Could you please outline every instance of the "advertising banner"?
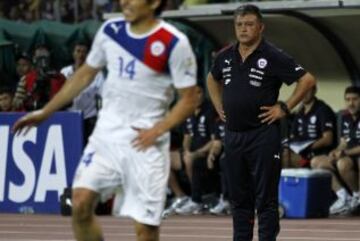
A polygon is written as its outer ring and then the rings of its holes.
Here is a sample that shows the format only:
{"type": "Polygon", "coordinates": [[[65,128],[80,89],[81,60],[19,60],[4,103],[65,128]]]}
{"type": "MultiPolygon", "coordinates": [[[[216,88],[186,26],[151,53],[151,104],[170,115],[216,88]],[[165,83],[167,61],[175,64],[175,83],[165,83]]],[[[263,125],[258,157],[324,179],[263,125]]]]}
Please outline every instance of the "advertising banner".
{"type": "Polygon", "coordinates": [[[39,126],[30,128],[14,135],[10,130],[15,121],[25,113],[0,113],[0,212],[43,213],[60,213],[60,209],[59,198],[65,187],[71,186],[74,173],[81,156],[83,145],[83,130],[82,115],[79,113],[65,112],[58,112],[53,115],[47,120],[39,126]]]}

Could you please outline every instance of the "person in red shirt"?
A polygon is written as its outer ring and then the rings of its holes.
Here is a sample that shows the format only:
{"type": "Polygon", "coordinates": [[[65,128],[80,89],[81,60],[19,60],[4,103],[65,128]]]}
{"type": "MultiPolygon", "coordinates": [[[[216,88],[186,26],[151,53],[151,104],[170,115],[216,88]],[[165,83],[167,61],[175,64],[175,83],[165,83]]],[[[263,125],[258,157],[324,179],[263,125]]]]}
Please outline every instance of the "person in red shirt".
{"type": "Polygon", "coordinates": [[[25,86],[26,97],[23,103],[24,109],[28,111],[39,109],[43,107],[61,88],[65,81],[65,78],[62,74],[51,68],[50,59],[50,53],[47,47],[43,45],[39,45],[35,50],[33,60],[35,67],[33,70],[26,74],[25,79],[25,86]]]}

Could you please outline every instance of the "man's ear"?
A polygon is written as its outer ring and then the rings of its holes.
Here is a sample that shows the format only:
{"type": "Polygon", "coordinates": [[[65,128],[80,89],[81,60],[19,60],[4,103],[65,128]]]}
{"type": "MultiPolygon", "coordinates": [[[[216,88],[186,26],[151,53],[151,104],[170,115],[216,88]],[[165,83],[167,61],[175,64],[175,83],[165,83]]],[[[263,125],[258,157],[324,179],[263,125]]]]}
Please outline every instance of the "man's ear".
{"type": "Polygon", "coordinates": [[[263,23],[261,23],[260,29],[261,33],[263,33],[265,29],[265,24],[263,23]]]}

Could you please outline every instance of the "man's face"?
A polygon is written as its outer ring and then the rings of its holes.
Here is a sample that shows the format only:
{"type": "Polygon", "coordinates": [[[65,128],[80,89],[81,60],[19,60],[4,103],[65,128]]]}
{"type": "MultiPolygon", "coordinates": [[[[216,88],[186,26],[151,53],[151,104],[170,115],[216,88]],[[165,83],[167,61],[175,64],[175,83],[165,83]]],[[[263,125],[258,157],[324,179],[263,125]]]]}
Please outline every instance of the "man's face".
{"type": "Polygon", "coordinates": [[[10,111],[12,106],[12,95],[9,93],[2,93],[4,94],[0,94],[0,111],[10,111]]]}
{"type": "Polygon", "coordinates": [[[119,0],[123,15],[124,15],[125,20],[131,23],[136,23],[144,19],[154,16],[154,12],[157,7],[160,3],[160,0],[119,0]]]}
{"type": "Polygon", "coordinates": [[[88,50],[87,46],[83,45],[76,45],[73,52],[73,57],[75,61],[80,61],[78,62],[83,63],[85,61],[88,51],[88,50]]]}
{"type": "Polygon", "coordinates": [[[17,72],[19,76],[23,76],[28,73],[31,69],[31,65],[32,66],[30,61],[22,58],[20,58],[17,62],[17,72]]]}
{"type": "Polygon", "coordinates": [[[257,17],[256,15],[252,14],[248,14],[244,15],[240,15],[236,16],[234,21],[236,37],[241,44],[247,45],[251,45],[260,39],[264,28],[264,26],[257,17]]]}
{"type": "Polygon", "coordinates": [[[352,93],[349,93],[345,94],[345,104],[347,109],[350,113],[350,114],[354,115],[358,113],[360,109],[360,96],[358,94],[352,93]]]}

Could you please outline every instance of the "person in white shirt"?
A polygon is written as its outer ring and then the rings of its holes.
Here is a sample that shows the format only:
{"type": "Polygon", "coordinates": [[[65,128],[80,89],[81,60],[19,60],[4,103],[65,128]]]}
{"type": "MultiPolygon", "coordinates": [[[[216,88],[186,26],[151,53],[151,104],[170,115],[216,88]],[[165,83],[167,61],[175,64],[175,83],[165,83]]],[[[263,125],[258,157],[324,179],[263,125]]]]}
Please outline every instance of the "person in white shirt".
{"type": "MultiPolygon", "coordinates": [[[[78,111],[82,112],[84,120],[84,143],[87,143],[88,138],[92,132],[95,126],[96,121],[98,112],[98,101],[101,95],[102,86],[104,81],[104,75],[102,71],[99,71],[90,85],[85,88],[78,96],[73,99],[72,104],[67,110],[72,111],[78,111]]],[[[78,41],[75,45],[72,52],[74,63],[68,66],[62,68],[60,72],[64,75],[67,80],[71,80],[71,78],[77,69],[79,69],[84,63],[86,59],[89,50],[88,45],[84,42],[78,41]]]]}
{"type": "Polygon", "coordinates": [[[18,132],[25,127],[29,127],[39,124],[57,110],[68,103],[92,82],[98,72],[106,65],[108,74],[103,86],[102,95],[102,105],[95,128],[85,149],[74,178],[72,200],[73,228],[76,239],[80,241],[103,240],[103,234],[94,214],[94,208],[98,199],[103,198],[108,194],[120,189],[117,193],[115,210],[119,215],[131,217],[135,222],[135,228],[138,241],[159,241],[159,228],[166,195],[166,189],[169,172],[169,130],[182,122],[193,113],[199,100],[196,94],[196,76],[197,70],[195,58],[187,37],[175,28],[157,17],[165,7],[167,0],[120,0],[124,18],[112,19],[104,23],[98,31],[85,64],[81,66],[55,97],[42,109],[28,114],[17,121],[13,127],[13,132],[18,132]],[[168,107],[173,95],[173,86],[177,90],[179,98],[169,112],[168,107]]]}

